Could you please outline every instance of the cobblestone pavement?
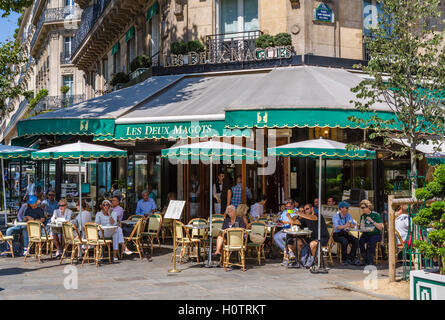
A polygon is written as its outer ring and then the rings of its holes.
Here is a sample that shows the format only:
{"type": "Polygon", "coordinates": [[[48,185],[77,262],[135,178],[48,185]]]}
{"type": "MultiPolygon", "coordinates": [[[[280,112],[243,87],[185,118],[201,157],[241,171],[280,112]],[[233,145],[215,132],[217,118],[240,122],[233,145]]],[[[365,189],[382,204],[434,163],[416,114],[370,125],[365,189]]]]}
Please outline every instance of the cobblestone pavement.
{"type": "MultiPolygon", "coordinates": [[[[63,273],[69,264],[68,259],[60,266],[58,260],[45,260],[39,265],[33,256],[24,262],[22,257],[13,258],[5,257],[0,258],[0,299],[192,299],[222,299],[226,300],[287,299],[376,299],[370,296],[337,288],[332,282],[359,281],[369,276],[363,272],[363,268],[334,266],[328,274],[311,274],[307,269],[287,269],[281,266],[279,260],[267,260],[267,264],[257,265],[254,259],[248,261],[246,273],[237,268],[226,272],[221,268],[203,268],[194,261],[176,265],[182,272],[172,275],[167,272],[172,266],[170,262],[171,248],[164,246],[160,252],[157,247],[151,260],[141,260],[135,255],[112,264],[104,263],[98,268],[92,263],[76,267],[78,276],[77,289],[66,290],[64,284],[73,284],[66,278],[74,273],[63,273]]],[[[387,277],[387,270],[378,270],[378,277],[387,277]]]]}

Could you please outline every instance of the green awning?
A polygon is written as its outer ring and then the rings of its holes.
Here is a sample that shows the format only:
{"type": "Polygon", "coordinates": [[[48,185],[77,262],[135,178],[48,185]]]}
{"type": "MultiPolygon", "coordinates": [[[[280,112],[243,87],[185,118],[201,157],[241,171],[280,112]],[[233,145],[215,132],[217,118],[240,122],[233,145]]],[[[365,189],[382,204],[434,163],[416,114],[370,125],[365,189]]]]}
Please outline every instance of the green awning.
{"type": "Polygon", "coordinates": [[[250,137],[250,129],[241,130],[237,129],[233,130],[224,128],[224,121],[201,121],[199,122],[178,122],[156,123],[128,124],[117,124],[116,127],[114,136],[106,136],[94,137],[93,141],[112,141],[135,140],[164,139],[193,138],[198,137],[220,137],[224,136],[231,137],[250,137]]]}
{"type": "Polygon", "coordinates": [[[427,154],[426,157],[427,163],[432,166],[441,165],[441,164],[445,164],[445,152],[435,152],[437,153],[427,154]]]}
{"type": "Polygon", "coordinates": [[[153,16],[158,12],[159,5],[158,2],[156,2],[147,10],[146,21],[150,21],[153,16]]]}
{"type": "Polygon", "coordinates": [[[112,55],[113,55],[120,49],[120,45],[118,41],[112,48],[112,55]]]}
{"type": "MultiPolygon", "coordinates": [[[[348,116],[355,116],[363,119],[366,116],[357,110],[308,108],[294,109],[282,109],[230,110],[226,110],[225,116],[226,122],[225,124],[226,128],[268,128],[318,127],[345,128],[364,128],[363,125],[352,122],[348,120],[348,116]]],[[[378,116],[385,120],[396,119],[395,115],[390,112],[377,111],[378,116]]],[[[368,118],[371,118],[374,114],[369,112],[368,118]]]]}
{"type": "Polygon", "coordinates": [[[22,147],[6,145],[0,144],[0,159],[12,159],[25,158],[29,158],[31,154],[31,152],[35,151],[35,149],[26,148],[22,147]]]}
{"type": "Polygon", "coordinates": [[[19,137],[25,136],[40,135],[87,135],[102,136],[113,135],[114,129],[114,119],[70,119],[66,118],[64,119],[49,119],[21,120],[17,125],[19,137]]]}
{"type": "Polygon", "coordinates": [[[135,34],[135,29],[133,25],[126,33],[126,42],[127,42],[134,38],[135,34]]]}

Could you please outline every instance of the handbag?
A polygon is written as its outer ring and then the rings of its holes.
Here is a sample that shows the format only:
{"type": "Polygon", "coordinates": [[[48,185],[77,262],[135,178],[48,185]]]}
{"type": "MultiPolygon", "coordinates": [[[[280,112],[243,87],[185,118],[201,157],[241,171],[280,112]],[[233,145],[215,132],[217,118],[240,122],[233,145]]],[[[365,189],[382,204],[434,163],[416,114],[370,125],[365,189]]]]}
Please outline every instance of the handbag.
{"type": "Polygon", "coordinates": [[[314,261],[314,259],[312,256],[310,248],[308,244],[306,243],[302,249],[300,255],[300,262],[304,267],[309,268],[313,265],[314,261]]]}

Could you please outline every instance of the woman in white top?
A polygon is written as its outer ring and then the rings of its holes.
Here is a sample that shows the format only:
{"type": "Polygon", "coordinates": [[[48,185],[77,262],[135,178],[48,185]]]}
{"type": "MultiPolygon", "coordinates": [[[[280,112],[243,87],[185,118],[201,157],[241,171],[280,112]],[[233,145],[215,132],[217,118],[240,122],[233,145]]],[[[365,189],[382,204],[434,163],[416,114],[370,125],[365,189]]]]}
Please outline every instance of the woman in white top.
{"type": "Polygon", "coordinates": [[[104,230],[104,238],[112,238],[113,242],[113,258],[115,262],[117,259],[117,252],[119,244],[123,244],[124,248],[124,254],[132,254],[132,252],[125,247],[124,243],[124,239],[122,230],[120,226],[118,226],[118,220],[115,212],[112,213],[110,200],[104,200],[102,203],[102,209],[96,214],[95,223],[104,226],[117,226],[117,229],[108,229],[104,230]]]}
{"type": "MultiPolygon", "coordinates": [[[[82,200],[82,207],[81,216],[79,213],[72,221],[72,222],[78,229],[82,237],[83,239],[84,237],[84,227],[85,223],[93,221],[92,220],[92,216],[88,206],[85,200],[82,200]],[[81,226],[80,224],[81,221],[81,226]]],[[[80,211],[79,205],[79,201],[77,201],[76,206],[77,210],[80,211]]]]}
{"type": "MultiPolygon", "coordinates": [[[[59,202],[59,208],[55,210],[54,211],[50,221],[51,223],[55,223],[58,221],[70,221],[71,219],[72,212],[71,210],[67,208],[67,203],[66,199],[60,199],[59,202]]],[[[51,234],[54,240],[57,249],[56,254],[56,258],[58,258],[61,254],[60,252],[61,248],[59,236],[60,238],[62,235],[62,228],[60,227],[52,227],[51,230],[51,234]]]]}

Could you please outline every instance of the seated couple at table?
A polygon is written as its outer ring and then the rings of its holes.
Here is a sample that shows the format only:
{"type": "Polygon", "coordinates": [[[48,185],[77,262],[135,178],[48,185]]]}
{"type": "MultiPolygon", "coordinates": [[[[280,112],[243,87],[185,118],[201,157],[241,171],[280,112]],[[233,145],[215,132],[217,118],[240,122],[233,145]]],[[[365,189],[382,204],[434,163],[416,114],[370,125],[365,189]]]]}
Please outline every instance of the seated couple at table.
{"type": "Polygon", "coordinates": [[[344,201],[339,203],[339,212],[333,216],[332,221],[334,229],[333,240],[341,244],[342,265],[374,265],[374,259],[376,244],[381,241],[383,225],[380,215],[372,210],[372,203],[368,200],[362,200],[360,206],[362,213],[360,220],[360,230],[365,228],[372,231],[363,232],[359,240],[347,231],[349,229],[356,228],[357,226],[351,215],[348,213],[350,204],[344,201]],[[362,262],[356,255],[357,247],[360,247],[362,262]],[[349,245],[351,245],[351,249],[349,253],[347,251],[349,245]]]}
{"type": "MultiPolygon", "coordinates": [[[[310,237],[301,237],[289,235],[283,230],[276,233],[273,238],[275,243],[283,252],[288,251],[288,260],[282,263],[286,266],[291,265],[295,267],[299,267],[299,263],[296,261],[296,257],[293,249],[296,245],[297,252],[300,253],[303,247],[307,243],[308,244],[312,255],[315,258],[317,250],[318,240],[318,217],[315,213],[314,208],[311,204],[307,204],[303,207],[303,211],[299,212],[295,207],[295,202],[291,199],[285,200],[285,208],[281,214],[280,221],[283,225],[296,225],[302,228],[307,228],[312,231],[310,237]]],[[[322,247],[326,245],[329,239],[329,235],[325,221],[323,217],[321,217],[321,236],[320,238],[322,247]]]]}

